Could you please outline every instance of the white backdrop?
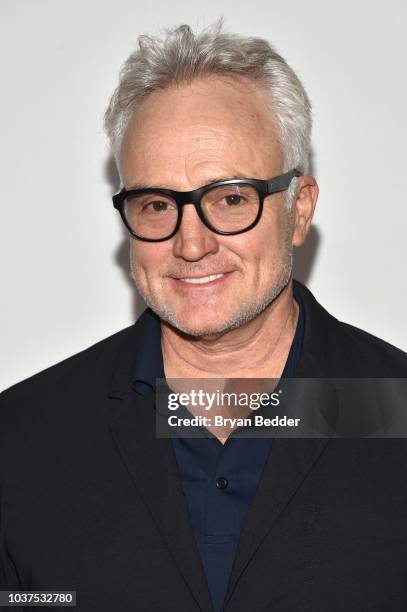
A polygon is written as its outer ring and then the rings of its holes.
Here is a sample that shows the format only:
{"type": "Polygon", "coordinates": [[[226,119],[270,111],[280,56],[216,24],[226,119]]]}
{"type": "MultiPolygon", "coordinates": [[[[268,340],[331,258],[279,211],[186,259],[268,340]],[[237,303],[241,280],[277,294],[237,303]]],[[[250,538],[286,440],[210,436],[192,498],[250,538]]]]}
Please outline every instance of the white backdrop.
{"type": "Polygon", "coordinates": [[[407,4],[404,0],[327,2],[323,0],[256,0],[238,5],[235,0],[213,0],[181,2],[122,0],[0,0],[1,22],[1,232],[2,292],[0,388],[5,388],[85,348],[132,323],[143,308],[128,275],[128,240],[109,198],[118,185],[102,129],[102,119],[109,97],[117,83],[119,67],[134,47],[138,34],[182,23],[200,27],[224,15],[227,29],[267,38],[296,70],[311,97],[314,111],[314,168],[320,187],[320,197],[309,244],[296,253],[296,277],[306,282],[318,300],[336,317],[363,328],[406,350],[407,346],[407,281],[405,271],[405,241],[407,216],[405,192],[407,127],[406,40],[407,4]]]}

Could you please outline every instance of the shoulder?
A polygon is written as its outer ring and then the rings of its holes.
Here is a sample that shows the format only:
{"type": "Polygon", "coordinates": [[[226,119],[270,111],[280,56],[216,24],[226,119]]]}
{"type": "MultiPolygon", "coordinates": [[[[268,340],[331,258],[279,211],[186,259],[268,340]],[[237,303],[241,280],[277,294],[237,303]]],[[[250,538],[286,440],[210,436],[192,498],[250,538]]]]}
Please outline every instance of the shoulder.
{"type": "Polygon", "coordinates": [[[363,367],[364,364],[370,368],[371,375],[382,376],[403,377],[407,377],[407,353],[385,341],[365,331],[350,324],[335,320],[341,338],[340,349],[344,358],[346,358],[350,366],[354,365],[355,369],[363,367]]]}
{"type": "Polygon", "coordinates": [[[363,377],[407,377],[407,354],[400,349],[366,331],[348,323],[340,321],[323,307],[306,287],[297,281],[294,281],[294,296],[301,299],[305,313],[305,330],[303,347],[304,359],[303,366],[309,376],[363,377]]]}
{"type": "Polygon", "coordinates": [[[0,393],[0,419],[2,410],[8,405],[23,405],[30,402],[37,397],[48,398],[58,391],[60,395],[63,391],[67,392],[73,388],[81,389],[90,384],[105,381],[120,347],[129,337],[133,336],[136,325],[133,324],[103,339],[81,351],[11,386],[0,393]]]}

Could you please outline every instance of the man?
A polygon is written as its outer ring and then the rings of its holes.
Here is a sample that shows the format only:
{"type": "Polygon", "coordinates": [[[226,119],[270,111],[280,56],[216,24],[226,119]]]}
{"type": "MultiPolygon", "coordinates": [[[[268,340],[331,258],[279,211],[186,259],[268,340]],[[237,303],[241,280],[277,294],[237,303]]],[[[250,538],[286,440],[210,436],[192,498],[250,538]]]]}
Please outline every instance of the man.
{"type": "Polygon", "coordinates": [[[244,437],[233,427],[227,436],[221,427],[198,428],[204,437],[157,437],[156,380],[200,380],[315,378],[405,378],[407,369],[406,354],[361,330],[340,322],[326,312],[304,286],[292,280],[292,250],[306,239],[318,195],[316,180],[309,175],[310,105],[301,83],[282,58],[263,40],[222,33],[218,25],[195,36],[188,26],[180,26],[162,41],[142,36],[138,50],[128,59],[105,118],[123,187],[113,200],[130,234],[131,269],[137,287],[149,307],[134,325],[2,393],[0,473],[1,483],[0,586],[9,590],[76,590],[79,610],[226,610],[321,611],[404,610],[407,606],[407,541],[406,444],[400,440],[244,437]]]}

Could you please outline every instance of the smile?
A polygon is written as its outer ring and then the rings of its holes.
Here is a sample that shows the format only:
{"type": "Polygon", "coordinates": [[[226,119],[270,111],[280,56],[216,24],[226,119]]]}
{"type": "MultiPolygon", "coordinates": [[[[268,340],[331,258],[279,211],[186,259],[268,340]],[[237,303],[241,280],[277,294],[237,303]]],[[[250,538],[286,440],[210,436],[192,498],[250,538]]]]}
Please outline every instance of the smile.
{"type": "Polygon", "coordinates": [[[223,283],[233,272],[224,272],[220,273],[210,274],[205,276],[185,277],[172,277],[173,281],[179,286],[185,287],[186,285],[198,287],[213,286],[223,283]]]}
{"type": "Polygon", "coordinates": [[[224,272],[219,274],[214,274],[206,276],[201,277],[197,277],[183,278],[177,279],[180,281],[193,284],[202,284],[214,281],[224,276],[224,272]]]}

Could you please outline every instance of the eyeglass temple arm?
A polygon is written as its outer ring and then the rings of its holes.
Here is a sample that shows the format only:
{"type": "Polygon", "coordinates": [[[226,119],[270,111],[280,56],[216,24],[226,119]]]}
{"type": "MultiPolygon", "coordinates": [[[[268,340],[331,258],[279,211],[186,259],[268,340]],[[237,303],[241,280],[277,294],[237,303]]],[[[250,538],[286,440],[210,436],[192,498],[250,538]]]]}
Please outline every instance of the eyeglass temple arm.
{"type": "Polygon", "coordinates": [[[302,174],[298,169],[294,169],[268,182],[267,186],[269,191],[273,193],[286,190],[288,188],[291,181],[294,177],[302,176],[302,174]]]}

